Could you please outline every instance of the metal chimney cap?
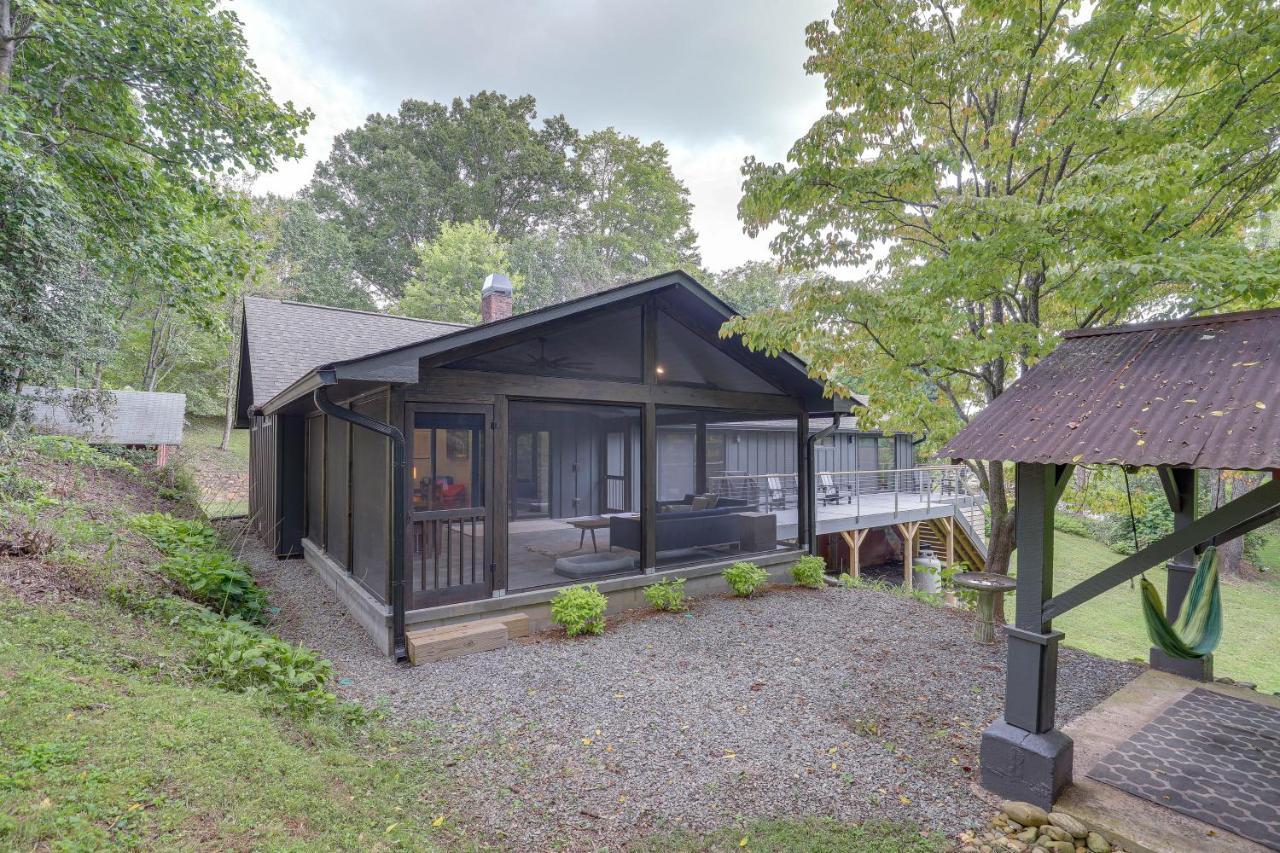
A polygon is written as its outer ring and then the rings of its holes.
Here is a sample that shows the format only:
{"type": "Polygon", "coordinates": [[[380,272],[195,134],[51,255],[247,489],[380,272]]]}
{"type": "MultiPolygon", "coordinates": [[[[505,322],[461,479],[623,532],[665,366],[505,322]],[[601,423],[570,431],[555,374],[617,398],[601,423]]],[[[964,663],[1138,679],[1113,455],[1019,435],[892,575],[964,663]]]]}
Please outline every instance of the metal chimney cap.
{"type": "Polygon", "coordinates": [[[501,273],[491,273],[485,278],[482,290],[482,295],[493,293],[509,295],[513,295],[513,286],[508,276],[501,273]]]}

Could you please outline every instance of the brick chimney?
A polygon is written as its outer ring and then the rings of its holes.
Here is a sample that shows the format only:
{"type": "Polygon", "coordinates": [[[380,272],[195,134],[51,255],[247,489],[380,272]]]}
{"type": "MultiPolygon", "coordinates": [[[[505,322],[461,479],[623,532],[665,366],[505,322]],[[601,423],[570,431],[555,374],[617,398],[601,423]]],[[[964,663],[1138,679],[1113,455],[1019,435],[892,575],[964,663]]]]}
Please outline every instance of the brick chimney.
{"type": "Polygon", "coordinates": [[[485,278],[481,294],[481,307],[482,323],[489,323],[508,318],[512,315],[513,299],[513,287],[509,278],[505,274],[493,273],[485,278]]]}

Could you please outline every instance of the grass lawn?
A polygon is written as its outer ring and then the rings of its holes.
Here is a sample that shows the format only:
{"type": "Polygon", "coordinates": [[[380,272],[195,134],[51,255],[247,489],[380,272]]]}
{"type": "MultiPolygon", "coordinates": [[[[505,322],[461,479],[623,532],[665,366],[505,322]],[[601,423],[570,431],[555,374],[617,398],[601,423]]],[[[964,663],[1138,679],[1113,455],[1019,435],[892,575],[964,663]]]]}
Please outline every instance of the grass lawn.
{"type": "Polygon", "coordinates": [[[689,853],[707,851],[769,851],[773,853],[937,853],[951,848],[944,837],[934,834],[923,834],[913,825],[882,822],[869,822],[865,824],[847,824],[825,819],[773,819],[753,822],[740,827],[727,828],[708,834],[679,833],[647,839],[627,848],[642,851],[655,851],[689,853]]]}
{"type": "MultiPolygon", "coordinates": [[[[1259,581],[1223,580],[1224,638],[1215,655],[1215,674],[1257,683],[1261,691],[1280,692],[1280,634],[1275,627],[1280,621],[1280,578],[1270,579],[1259,581]]],[[[1140,609],[1139,590],[1125,583],[1082,605],[1054,621],[1054,627],[1065,633],[1064,643],[1109,658],[1146,660],[1150,646],[1140,609]]],[[[1058,531],[1055,542],[1055,591],[1063,591],[1115,563],[1121,557],[1099,542],[1058,531]]],[[[1162,568],[1146,572],[1163,596],[1166,586],[1166,571],[1162,568]]],[[[1013,595],[1006,602],[1006,613],[1013,614],[1013,595]]]]}
{"type": "Polygon", "coordinates": [[[227,691],[189,679],[185,663],[189,654],[178,633],[152,625],[105,602],[62,608],[29,607],[0,591],[0,846],[7,849],[198,848],[223,849],[428,849],[450,845],[456,837],[451,821],[433,827],[443,787],[434,768],[404,749],[409,734],[376,724],[358,732],[333,721],[295,721],[275,712],[263,698],[227,691]]]}
{"type": "Polygon", "coordinates": [[[200,487],[202,508],[211,517],[245,515],[248,511],[248,480],[249,430],[243,429],[232,430],[229,451],[220,450],[224,422],[220,418],[194,418],[184,432],[184,442],[181,454],[185,463],[195,474],[200,487]]]}
{"type": "Polygon", "coordinates": [[[1280,530],[1273,524],[1270,528],[1266,528],[1268,534],[1257,556],[1260,567],[1267,570],[1280,572],[1280,530]]]}

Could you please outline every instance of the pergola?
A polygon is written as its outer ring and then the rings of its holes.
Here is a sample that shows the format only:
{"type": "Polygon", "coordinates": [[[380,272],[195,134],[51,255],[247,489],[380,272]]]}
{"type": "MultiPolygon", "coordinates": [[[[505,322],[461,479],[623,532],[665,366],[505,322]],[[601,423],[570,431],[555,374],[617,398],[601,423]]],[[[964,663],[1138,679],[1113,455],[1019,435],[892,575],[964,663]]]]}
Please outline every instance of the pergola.
{"type": "MultiPolygon", "coordinates": [[[[1068,332],[1060,346],[969,423],[942,451],[950,457],[1015,463],[1017,594],[1014,624],[1007,626],[1008,654],[1005,712],[982,736],[982,785],[996,793],[1048,807],[1072,780],[1073,741],[1055,726],[1058,645],[1064,634],[1053,629],[1053,619],[1155,566],[1168,560],[1167,616],[1172,620],[1179,613],[1196,567],[1198,553],[1210,544],[1234,540],[1280,516],[1280,333],[1280,309],[1068,332]],[[1174,516],[1174,531],[1068,590],[1054,590],[1054,511],[1075,466],[1083,463],[1156,468],[1174,516]],[[1271,471],[1270,481],[1202,516],[1197,510],[1197,470],[1271,471]]],[[[1194,679],[1213,680],[1212,657],[1181,661],[1152,648],[1151,667],[1194,679]]]]}

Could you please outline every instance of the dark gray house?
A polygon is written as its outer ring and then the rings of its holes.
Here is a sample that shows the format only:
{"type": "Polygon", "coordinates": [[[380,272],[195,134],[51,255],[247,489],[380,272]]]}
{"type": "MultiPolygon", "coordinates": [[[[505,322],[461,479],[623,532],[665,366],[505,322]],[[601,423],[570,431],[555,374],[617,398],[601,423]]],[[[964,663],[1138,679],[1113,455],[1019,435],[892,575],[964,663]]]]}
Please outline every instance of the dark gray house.
{"type": "Polygon", "coordinates": [[[304,556],[387,653],[397,653],[409,628],[546,604],[558,586],[598,578],[614,599],[670,573],[694,579],[717,574],[726,563],[748,555],[761,564],[785,565],[813,540],[815,471],[912,467],[911,437],[833,428],[831,419],[859,402],[829,398],[794,355],[766,356],[718,334],[733,310],[687,275],[675,272],[512,317],[510,284],[491,276],[481,295],[485,323],[470,327],[246,297],[237,411],[251,434],[251,525],[279,556],[304,556]]]}

